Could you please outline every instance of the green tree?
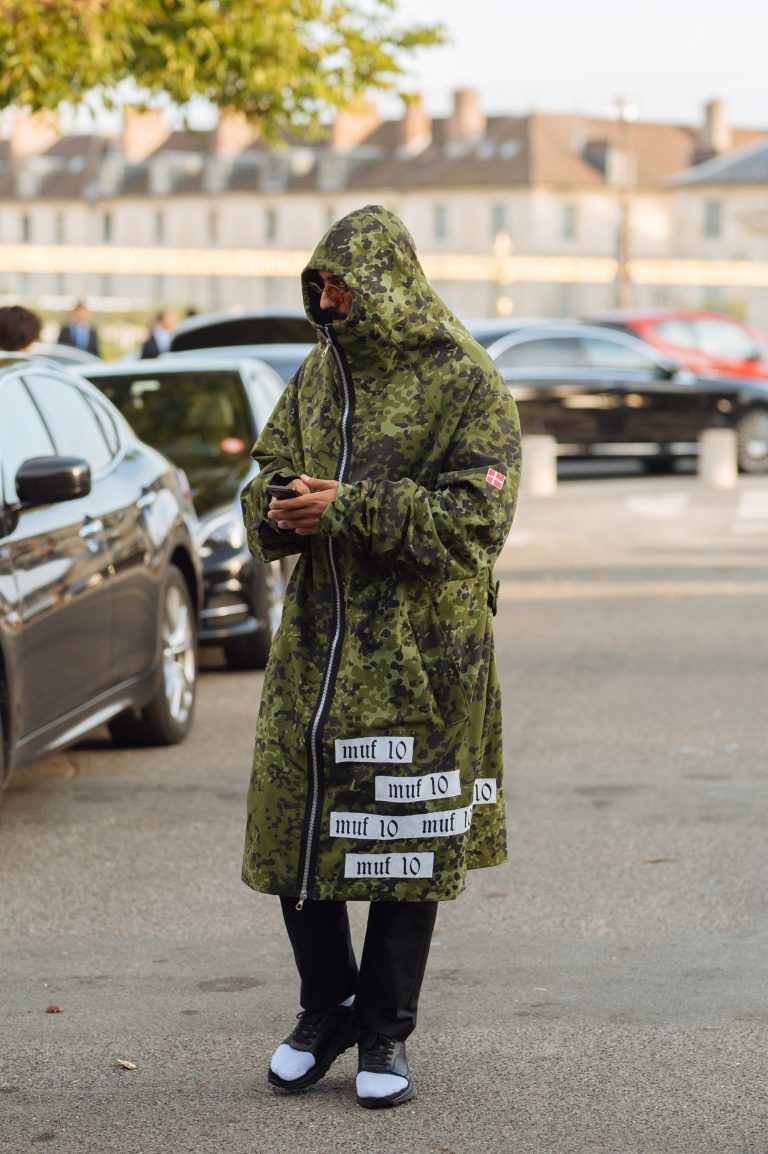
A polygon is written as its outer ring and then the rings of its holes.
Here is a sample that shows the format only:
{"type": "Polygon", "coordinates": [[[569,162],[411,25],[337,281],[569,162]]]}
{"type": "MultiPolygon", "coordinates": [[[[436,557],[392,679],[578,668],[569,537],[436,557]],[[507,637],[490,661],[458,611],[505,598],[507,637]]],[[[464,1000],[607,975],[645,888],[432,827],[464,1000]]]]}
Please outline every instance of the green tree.
{"type": "Polygon", "coordinates": [[[3,66],[0,72],[0,107],[25,106],[37,112],[66,104],[119,104],[117,90],[129,80],[147,102],[163,94],[182,107],[194,97],[204,97],[217,106],[239,111],[258,124],[268,139],[293,128],[316,128],[330,110],[347,107],[369,90],[404,89],[405,63],[416,49],[442,42],[444,32],[439,25],[399,25],[396,14],[396,0],[0,0],[0,42],[3,46],[3,66]]]}

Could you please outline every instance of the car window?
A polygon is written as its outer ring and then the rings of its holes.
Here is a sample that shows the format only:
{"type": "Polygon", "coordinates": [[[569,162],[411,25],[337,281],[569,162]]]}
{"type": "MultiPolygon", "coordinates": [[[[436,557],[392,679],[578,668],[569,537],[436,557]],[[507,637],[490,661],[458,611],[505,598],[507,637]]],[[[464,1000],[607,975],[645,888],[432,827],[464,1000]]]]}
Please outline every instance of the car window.
{"type": "Polygon", "coordinates": [[[51,434],[57,451],[60,455],[83,458],[88,462],[94,474],[102,470],[111,462],[113,454],[93,410],[88,403],[82,391],[73,383],[38,373],[30,373],[25,377],[28,386],[51,434]]]}
{"type": "Polygon", "coordinates": [[[29,393],[19,378],[4,382],[0,391],[0,409],[2,416],[0,423],[0,462],[2,466],[3,491],[8,502],[12,503],[18,499],[15,483],[15,476],[21,464],[32,457],[55,455],[55,449],[41,417],[29,393]]]}
{"type": "Polygon", "coordinates": [[[680,319],[672,319],[658,322],[654,325],[656,332],[663,342],[679,348],[688,349],[697,349],[697,339],[692,324],[688,321],[680,319]]]}
{"type": "Polygon", "coordinates": [[[584,336],[582,339],[589,363],[593,367],[605,369],[626,369],[655,370],[656,362],[650,357],[643,354],[643,352],[619,340],[612,340],[607,337],[598,337],[584,336]]]}
{"type": "Polygon", "coordinates": [[[694,322],[698,348],[707,355],[712,357],[735,360],[745,360],[758,355],[760,350],[748,332],[730,321],[711,318],[703,318],[694,322]]]}
{"type": "Polygon", "coordinates": [[[535,367],[540,368],[574,368],[587,366],[588,362],[580,338],[573,336],[553,336],[545,338],[535,338],[520,341],[495,357],[496,363],[500,369],[535,367]]]}
{"type": "Polygon", "coordinates": [[[130,423],[140,438],[164,452],[185,443],[208,455],[212,452],[235,456],[242,451],[234,444],[239,441],[250,449],[254,434],[242,383],[238,373],[230,371],[212,371],[160,372],[156,371],[97,377],[95,383],[130,423]]]}
{"type": "Polygon", "coordinates": [[[94,376],[93,381],[129,422],[139,437],[163,453],[187,473],[199,514],[234,496],[251,467],[250,450],[257,436],[243,383],[238,372],[230,370],[196,370],[191,366],[183,371],[164,372],[159,369],[94,376]]]}

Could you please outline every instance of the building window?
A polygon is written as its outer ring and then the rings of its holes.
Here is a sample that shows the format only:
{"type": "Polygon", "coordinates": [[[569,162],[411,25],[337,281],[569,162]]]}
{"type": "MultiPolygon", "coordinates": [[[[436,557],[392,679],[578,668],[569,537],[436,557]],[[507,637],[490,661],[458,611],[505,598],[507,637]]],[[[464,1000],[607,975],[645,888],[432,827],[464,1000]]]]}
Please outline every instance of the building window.
{"type": "Polygon", "coordinates": [[[65,239],[65,222],[63,213],[58,213],[55,218],[54,232],[55,234],[55,243],[60,244],[64,243],[65,239]]]}
{"type": "Polygon", "coordinates": [[[165,241],[165,216],[163,211],[160,210],[155,212],[154,223],[154,238],[156,243],[161,244],[165,241]]]}
{"type": "Polygon", "coordinates": [[[722,232],[722,206],[720,201],[706,201],[704,207],[704,237],[711,239],[715,239],[720,237],[722,232]]]}
{"type": "Polygon", "coordinates": [[[276,209],[272,208],[267,208],[265,212],[265,238],[268,242],[276,240],[278,231],[278,218],[276,209]]]}
{"type": "Polygon", "coordinates": [[[207,224],[208,239],[210,244],[217,244],[219,240],[219,219],[217,211],[212,210],[208,212],[207,224]]]}
{"type": "Polygon", "coordinates": [[[105,212],[102,218],[102,236],[103,242],[107,244],[112,242],[113,238],[113,217],[111,213],[105,212]]]}
{"type": "Polygon", "coordinates": [[[433,224],[434,240],[445,240],[448,236],[448,213],[445,205],[436,205],[434,208],[433,224]]]}
{"type": "Polygon", "coordinates": [[[30,243],[32,236],[31,218],[25,213],[21,218],[21,237],[22,243],[30,243]]]}
{"type": "Polygon", "coordinates": [[[493,238],[500,232],[508,230],[508,215],[506,206],[502,204],[497,204],[492,206],[492,219],[491,232],[493,238]]]}
{"type": "Polygon", "coordinates": [[[101,275],[100,288],[101,295],[104,297],[111,297],[113,294],[113,281],[112,274],[106,273],[101,275]]]}
{"type": "Polygon", "coordinates": [[[566,240],[575,240],[577,231],[577,213],[574,205],[563,205],[561,215],[561,239],[566,240]]]}

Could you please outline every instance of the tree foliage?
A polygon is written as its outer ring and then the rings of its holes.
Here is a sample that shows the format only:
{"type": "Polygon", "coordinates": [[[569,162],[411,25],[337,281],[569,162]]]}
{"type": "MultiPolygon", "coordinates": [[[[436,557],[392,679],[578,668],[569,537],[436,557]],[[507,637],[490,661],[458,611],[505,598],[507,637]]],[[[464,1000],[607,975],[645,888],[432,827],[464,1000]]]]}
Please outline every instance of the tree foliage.
{"type": "Polygon", "coordinates": [[[0,0],[0,41],[3,45],[3,67],[0,73],[0,107],[25,106],[37,112],[63,104],[118,103],[116,90],[130,80],[148,103],[162,94],[181,107],[195,97],[204,97],[217,106],[240,111],[259,124],[265,136],[272,136],[291,128],[316,126],[328,111],[348,106],[369,90],[403,89],[406,62],[416,49],[442,42],[443,30],[436,25],[399,25],[396,16],[396,0],[0,0]]]}

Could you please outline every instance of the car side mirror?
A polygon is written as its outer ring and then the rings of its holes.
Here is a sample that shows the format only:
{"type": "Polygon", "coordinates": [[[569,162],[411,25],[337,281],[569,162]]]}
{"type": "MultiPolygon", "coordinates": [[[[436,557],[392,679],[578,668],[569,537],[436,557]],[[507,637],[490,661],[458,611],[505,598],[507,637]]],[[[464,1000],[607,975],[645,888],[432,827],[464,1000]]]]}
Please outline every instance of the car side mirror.
{"type": "Polygon", "coordinates": [[[665,359],[659,362],[659,370],[658,374],[661,379],[671,381],[680,384],[690,384],[694,382],[696,378],[695,373],[678,362],[670,359],[665,359]]]}
{"type": "Polygon", "coordinates": [[[18,469],[15,480],[20,508],[26,508],[47,505],[75,499],[89,494],[91,490],[91,471],[89,463],[82,458],[50,456],[29,458],[18,469]]]}

